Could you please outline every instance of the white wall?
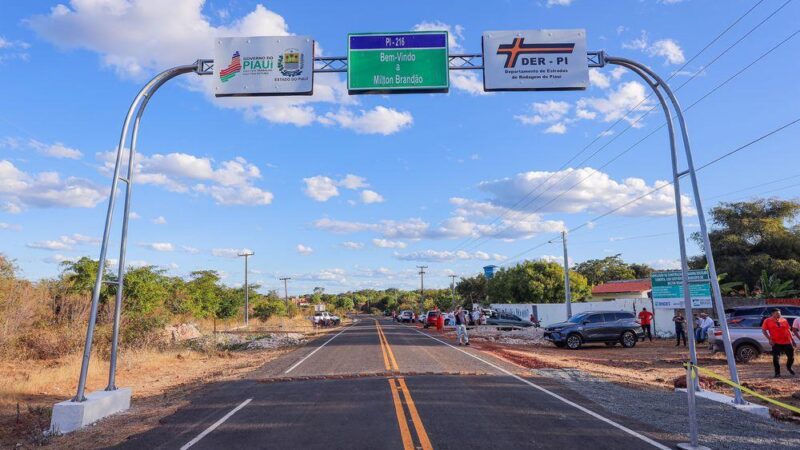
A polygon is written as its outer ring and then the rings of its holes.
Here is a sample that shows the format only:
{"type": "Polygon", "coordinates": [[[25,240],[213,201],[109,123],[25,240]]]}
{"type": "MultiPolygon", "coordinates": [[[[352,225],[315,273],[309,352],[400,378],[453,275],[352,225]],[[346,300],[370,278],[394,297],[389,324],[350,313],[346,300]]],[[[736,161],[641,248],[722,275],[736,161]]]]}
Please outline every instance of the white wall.
{"type": "MultiPolygon", "coordinates": [[[[618,299],[609,301],[572,303],[572,315],[586,311],[626,311],[638,313],[645,307],[654,313],[654,334],[661,337],[674,337],[674,326],[672,319],[675,310],[663,309],[652,310],[650,298],[642,299],[618,299]]],[[[542,326],[546,326],[553,323],[561,322],[566,320],[566,303],[555,303],[553,304],[491,304],[491,308],[500,311],[511,313],[527,320],[534,311],[542,326]]]]}

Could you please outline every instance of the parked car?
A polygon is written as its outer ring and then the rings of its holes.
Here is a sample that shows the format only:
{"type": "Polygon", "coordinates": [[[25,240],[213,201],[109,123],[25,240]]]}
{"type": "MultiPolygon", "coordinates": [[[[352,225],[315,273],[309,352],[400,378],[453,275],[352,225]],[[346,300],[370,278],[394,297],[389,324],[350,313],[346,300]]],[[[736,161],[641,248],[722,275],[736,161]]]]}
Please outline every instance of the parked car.
{"type": "Polygon", "coordinates": [[[397,321],[403,323],[407,322],[408,323],[412,323],[413,321],[413,311],[409,310],[402,310],[397,316],[397,321]]]}
{"type": "Polygon", "coordinates": [[[418,316],[418,322],[423,324],[426,322],[427,312],[424,312],[418,316]]]}
{"type": "Polygon", "coordinates": [[[387,310],[384,311],[383,315],[387,317],[393,316],[392,315],[392,311],[391,311],[387,309],[387,310]]]}
{"type": "MultiPolygon", "coordinates": [[[[757,358],[763,353],[770,353],[772,349],[767,338],[763,335],[761,327],[766,317],[759,315],[751,315],[747,316],[735,316],[727,320],[731,344],[736,362],[745,363],[757,358]]],[[[709,330],[708,342],[709,346],[714,353],[719,352],[725,352],[721,328],[714,327],[709,330]]],[[[791,326],[796,316],[787,316],[783,316],[791,326]]]]}
{"type": "Polygon", "coordinates": [[[744,306],[725,309],[726,317],[729,319],[742,316],[757,316],[766,317],[770,315],[773,309],[779,309],[782,316],[795,317],[800,316],[800,306],[796,305],[759,305],[755,306],[744,306]]]}
{"type": "Polygon", "coordinates": [[[622,311],[591,311],[573,315],[568,321],[549,325],[545,328],[544,337],[552,342],[558,347],[566,347],[573,350],[581,347],[584,343],[603,342],[610,346],[620,343],[623,347],[628,348],[634,347],[639,339],[644,338],[644,331],[632,312],[622,311]]]}
{"type": "Polygon", "coordinates": [[[436,327],[437,321],[441,314],[441,312],[437,310],[430,310],[425,315],[425,320],[423,323],[425,328],[432,327],[430,326],[436,327]]]}
{"type": "Polygon", "coordinates": [[[332,315],[326,311],[316,311],[311,319],[313,324],[317,326],[323,326],[338,325],[341,320],[338,316],[332,315]]]}
{"type": "Polygon", "coordinates": [[[486,318],[486,325],[490,325],[514,327],[519,327],[526,328],[534,325],[528,320],[522,319],[515,315],[510,313],[496,311],[492,310],[486,318]]]}

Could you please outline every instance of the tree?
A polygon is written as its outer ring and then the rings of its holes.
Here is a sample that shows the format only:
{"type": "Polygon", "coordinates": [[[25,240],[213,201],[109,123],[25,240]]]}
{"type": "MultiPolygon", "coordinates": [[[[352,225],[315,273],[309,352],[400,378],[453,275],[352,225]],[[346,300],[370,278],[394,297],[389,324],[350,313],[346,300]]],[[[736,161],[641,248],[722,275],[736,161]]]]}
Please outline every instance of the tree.
{"type": "Polygon", "coordinates": [[[355,305],[352,298],[348,296],[340,296],[336,298],[335,305],[336,309],[348,312],[353,310],[355,305]]]}
{"type": "Polygon", "coordinates": [[[165,275],[164,277],[165,270],[156,268],[155,266],[145,266],[131,269],[126,273],[123,284],[124,312],[135,314],[147,314],[151,313],[158,308],[164,306],[164,302],[169,294],[169,284],[165,275]]]}
{"type": "Polygon", "coordinates": [[[793,280],[787,280],[783,281],[773,274],[769,276],[766,270],[761,273],[759,286],[761,290],[760,296],[764,298],[784,298],[789,297],[797,293],[797,290],[792,289],[794,283],[793,280]]]}
{"type": "MultiPolygon", "coordinates": [[[[500,269],[488,283],[488,293],[492,303],[563,303],[565,298],[564,287],[564,274],[562,266],[558,263],[539,260],[540,261],[525,261],[512,267],[500,269]]],[[[569,274],[572,299],[576,301],[582,300],[590,296],[591,290],[585,277],[573,270],[569,274]]]]}
{"type": "MultiPolygon", "coordinates": [[[[85,256],[76,261],[65,261],[61,263],[62,268],[61,279],[66,284],[68,292],[74,294],[91,294],[93,290],[97,275],[98,263],[99,262],[85,256]]],[[[105,300],[109,292],[106,284],[102,282],[100,296],[101,300],[105,300]]],[[[104,272],[108,274],[107,268],[104,266],[104,272]]]]}
{"type": "MultiPolygon", "coordinates": [[[[791,280],[795,286],[800,285],[800,225],[796,222],[800,209],[800,201],[769,199],[759,199],[754,201],[726,203],[722,203],[711,210],[712,228],[709,235],[711,245],[718,272],[726,272],[731,279],[739,281],[748,286],[759,286],[764,271],[781,280],[791,280]]],[[[692,268],[702,268],[708,265],[704,254],[692,258],[690,264],[692,268]]],[[[698,232],[691,237],[702,249],[702,239],[698,232]]]]}
{"type": "Polygon", "coordinates": [[[14,261],[10,259],[4,254],[0,253],[0,279],[6,279],[10,280],[15,278],[18,269],[14,261]]]}
{"type": "Polygon", "coordinates": [[[201,318],[212,317],[216,317],[217,310],[220,300],[220,288],[218,284],[220,280],[219,274],[215,271],[211,270],[204,270],[191,272],[191,279],[186,286],[191,302],[190,308],[193,315],[201,318]]]}
{"type": "Polygon", "coordinates": [[[482,273],[475,276],[466,278],[462,277],[456,285],[456,291],[461,298],[465,299],[465,303],[481,303],[485,302],[487,291],[487,279],[482,273]]]}
{"type": "Polygon", "coordinates": [[[637,278],[636,273],[630,266],[623,261],[620,254],[606,257],[602,259],[592,259],[579,263],[574,266],[574,270],[584,276],[590,285],[594,286],[615,280],[624,280],[637,278]]]}
{"type": "Polygon", "coordinates": [[[255,316],[256,317],[263,322],[267,321],[272,316],[281,316],[286,314],[286,306],[284,302],[279,300],[267,300],[263,301],[260,301],[254,305],[253,311],[255,316]]]}
{"type": "Polygon", "coordinates": [[[628,265],[634,273],[634,278],[639,279],[649,279],[653,271],[653,268],[646,264],[640,263],[632,263],[628,265]]]}

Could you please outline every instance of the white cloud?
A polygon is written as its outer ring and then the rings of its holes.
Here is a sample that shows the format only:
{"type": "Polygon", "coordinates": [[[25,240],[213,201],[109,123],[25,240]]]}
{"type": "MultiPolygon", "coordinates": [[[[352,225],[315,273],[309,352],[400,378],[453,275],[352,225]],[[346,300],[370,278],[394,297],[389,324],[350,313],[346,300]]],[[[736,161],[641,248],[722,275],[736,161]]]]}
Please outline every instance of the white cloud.
{"type": "Polygon", "coordinates": [[[681,268],[681,261],[678,259],[658,259],[647,263],[656,270],[675,270],[681,268]]]}
{"type": "Polygon", "coordinates": [[[200,250],[194,247],[190,246],[183,245],[181,248],[184,252],[191,254],[196,254],[200,252],[200,250]]]}
{"type": "Polygon", "coordinates": [[[56,253],[52,255],[42,259],[42,261],[47,263],[54,264],[60,264],[67,261],[71,261],[75,259],[59,253],[56,253]]]}
{"type": "Polygon", "coordinates": [[[27,51],[30,47],[29,43],[19,40],[10,40],[0,35],[0,65],[4,62],[13,60],[25,62],[29,60],[30,56],[27,51]]]}
{"type": "Polygon", "coordinates": [[[342,243],[342,247],[355,250],[362,249],[364,246],[364,244],[360,242],[348,241],[346,241],[342,243]]]}
{"type": "MultiPolygon", "coordinates": [[[[667,181],[656,180],[651,184],[640,178],[631,177],[620,181],[613,180],[608,174],[587,167],[578,169],[570,168],[555,173],[543,171],[519,173],[515,177],[483,182],[478,185],[479,189],[489,193],[494,197],[489,203],[488,208],[506,207],[503,205],[515,205],[514,211],[524,213],[535,211],[542,213],[558,212],[577,213],[588,211],[601,212],[620,207],[622,208],[614,214],[625,216],[661,216],[674,214],[674,191],[667,181]],[[532,200],[515,206],[519,199],[528,195],[532,190],[536,195],[527,197],[532,200]],[[651,194],[644,196],[646,193],[662,186],[666,186],[651,194]],[[644,197],[626,206],[621,206],[641,196],[644,197]]],[[[684,195],[681,200],[687,212],[692,210],[690,199],[684,195]]],[[[475,211],[477,207],[472,205],[464,211],[475,211]]]]}
{"type": "Polygon", "coordinates": [[[141,215],[140,215],[137,213],[132,211],[131,213],[130,211],[129,218],[131,220],[136,220],[141,219],[141,215]]]}
{"type": "Polygon", "coordinates": [[[475,71],[465,70],[454,70],[450,72],[450,83],[453,88],[458,89],[472,95],[491,95],[491,92],[487,92],[484,90],[483,81],[475,71]]]}
{"type": "Polygon", "coordinates": [[[76,245],[96,245],[100,243],[100,239],[75,233],[71,235],[62,235],[56,240],[47,240],[34,242],[26,244],[27,247],[31,248],[55,251],[69,251],[74,249],[76,245]]]}
{"type": "Polygon", "coordinates": [[[62,143],[58,142],[51,144],[46,144],[35,139],[22,140],[18,138],[6,137],[0,141],[0,148],[4,147],[16,149],[22,148],[26,148],[47,156],[59,159],[80,159],[84,155],[79,150],[68,147],[62,143]]]}
{"type": "Polygon", "coordinates": [[[359,134],[373,134],[390,135],[410,126],[413,122],[413,118],[410,112],[404,112],[382,106],[377,106],[371,110],[361,110],[358,115],[347,109],[340,109],[337,113],[329,112],[324,117],[333,123],[338,123],[341,127],[352,130],[359,134]]]}
{"type": "Polygon", "coordinates": [[[166,224],[167,222],[167,220],[162,216],[158,216],[152,220],[152,223],[160,225],[166,224]]]}
{"type": "Polygon", "coordinates": [[[685,62],[685,57],[681,48],[677,42],[671,39],[663,39],[654,42],[646,51],[652,56],[660,56],[665,58],[665,64],[681,64],[685,62]]]}
{"type": "Polygon", "coordinates": [[[448,31],[448,46],[451,53],[464,51],[461,42],[463,38],[464,27],[460,25],[456,25],[452,26],[440,21],[433,21],[429,22],[427,21],[415,25],[412,29],[412,31],[448,31]]]}
{"type": "Polygon", "coordinates": [[[324,202],[339,195],[339,192],[337,188],[337,183],[332,179],[326,176],[321,176],[321,175],[303,179],[306,185],[304,191],[307,196],[319,202],[324,202]]]}
{"type": "MultiPolygon", "coordinates": [[[[218,26],[211,25],[203,0],[166,1],[156,0],[118,0],[98,1],[70,0],[68,5],[60,4],[52,8],[49,14],[36,15],[24,21],[43,39],[65,49],[83,49],[98,53],[103,66],[113,69],[120,78],[141,80],[160,70],[188,63],[213,54],[213,38],[217,36],[290,36],[289,25],[283,17],[259,4],[242,18],[216,13],[223,23],[218,26]]],[[[368,126],[357,126],[366,119],[347,122],[333,121],[317,109],[326,107],[340,109],[338,114],[344,117],[352,113],[343,108],[358,102],[347,94],[346,84],[339,75],[332,75],[315,79],[314,95],[306,97],[242,98],[216,99],[213,92],[214,77],[186,77],[184,86],[191,90],[202,93],[209,101],[221,108],[241,111],[246,117],[263,119],[272,123],[292,125],[302,127],[317,123],[331,124],[337,123],[360,132],[375,129],[368,126]]],[[[383,129],[385,135],[400,129],[391,127],[383,129]]],[[[322,54],[322,45],[316,42],[317,54],[322,54]]]]}
{"type": "Polygon", "coordinates": [[[642,30],[639,38],[621,44],[623,48],[641,51],[652,57],[663,57],[665,64],[681,64],[685,62],[685,57],[681,48],[675,40],[667,38],[658,40],[650,44],[647,31],[642,30]]]}
{"type": "Polygon", "coordinates": [[[155,251],[164,252],[171,252],[175,250],[175,246],[171,243],[163,242],[156,242],[152,243],[147,243],[139,244],[143,247],[148,248],[155,251]]]}
{"type": "Polygon", "coordinates": [[[544,133],[549,134],[565,134],[567,130],[566,125],[563,123],[558,123],[551,125],[545,129],[544,133]]]}
{"type": "Polygon", "coordinates": [[[8,160],[0,160],[0,199],[3,203],[0,208],[11,213],[16,213],[28,208],[71,207],[92,208],[106,198],[105,190],[86,179],[71,177],[64,179],[56,172],[41,172],[34,176],[23,172],[8,160]]]}
{"type": "Polygon", "coordinates": [[[582,98],[576,103],[576,107],[581,110],[595,112],[602,116],[601,120],[605,122],[613,122],[622,118],[636,128],[644,126],[640,118],[644,113],[652,108],[652,103],[647,98],[646,90],[644,85],[635,81],[621,83],[617,88],[612,90],[604,97],[592,97],[582,98]]]}
{"type": "MultiPolygon", "coordinates": [[[[246,253],[251,253],[252,251],[246,248],[241,249],[227,248],[215,248],[211,250],[211,255],[218,257],[237,258],[239,254],[246,253]]],[[[186,249],[186,247],[183,248],[186,249]]]]}
{"type": "MultiPolygon", "coordinates": [[[[135,183],[158,185],[172,192],[184,193],[189,191],[209,195],[218,205],[242,205],[253,206],[271,204],[274,195],[253,185],[254,181],[261,178],[261,173],[257,166],[240,157],[221,162],[215,166],[211,158],[176,152],[167,154],[155,154],[148,156],[138,152],[135,156],[135,183]]],[[[100,171],[106,174],[113,173],[116,151],[99,153],[95,156],[102,164],[100,171]]],[[[125,149],[123,156],[127,158],[128,151],[125,149]]]]}
{"type": "Polygon", "coordinates": [[[22,230],[22,226],[17,224],[12,224],[4,222],[0,222],[0,230],[5,230],[20,231],[22,230]]]}
{"type": "Polygon", "coordinates": [[[372,240],[373,244],[377,247],[384,248],[400,248],[398,249],[406,248],[407,244],[401,241],[393,241],[385,239],[380,239],[376,238],[372,240]]]}
{"type": "Polygon", "coordinates": [[[547,7],[558,6],[570,6],[573,0],[547,0],[547,7]]]}
{"type": "Polygon", "coordinates": [[[590,84],[599,88],[604,89],[610,87],[610,81],[609,77],[602,72],[596,68],[590,68],[589,71],[589,76],[590,84]]]}
{"type": "Polygon", "coordinates": [[[501,261],[507,259],[505,256],[498,254],[491,254],[481,251],[470,252],[464,251],[447,251],[425,250],[406,254],[394,253],[397,259],[409,261],[436,262],[440,262],[458,260],[472,260],[491,261],[489,260],[501,261]]]}
{"type": "Polygon", "coordinates": [[[383,196],[376,192],[371,190],[363,190],[361,193],[361,198],[362,202],[366,204],[379,203],[383,202],[384,200],[383,196]]]}
{"type": "Polygon", "coordinates": [[[614,80],[618,80],[623,76],[628,73],[628,69],[621,67],[616,67],[611,70],[611,76],[614,80]]]}
{"type": "Polygon", "coordinates": [[[296,247],[297,252],[303,255],[309,255],[313,253],[313,249],[310,247],[306,246],[302,244],[298,244],[296,247]]]}
{"type": "Polygon", "coordinates": [[[339,186],[352,190],[353,190],[370,186],[366,182],[366,178],[351,174],[347,174],[344,178],[339,181],[339,186]]]}

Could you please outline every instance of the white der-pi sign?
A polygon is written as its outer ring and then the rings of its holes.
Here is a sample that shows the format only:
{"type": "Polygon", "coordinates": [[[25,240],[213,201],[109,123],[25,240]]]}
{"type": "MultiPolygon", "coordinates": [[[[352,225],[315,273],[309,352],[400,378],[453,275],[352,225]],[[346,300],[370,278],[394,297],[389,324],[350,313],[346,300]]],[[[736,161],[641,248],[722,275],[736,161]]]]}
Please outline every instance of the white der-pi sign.
{"type": "Polygon", "coordinates": [[[482,35],[484,91],[543,90],[580,90],[588,88],[589,80],[585,30],[579,29],[564,30],[491,31],[482,35]]]}
{"type": "Polygon", "coordinates": [[[303,36],[262,37],[232,37],[215,39],[214,66],[215,92],[216,97],[237,96],[309,95],[313,92],[314,42],[312,38],[303,36]]]}

